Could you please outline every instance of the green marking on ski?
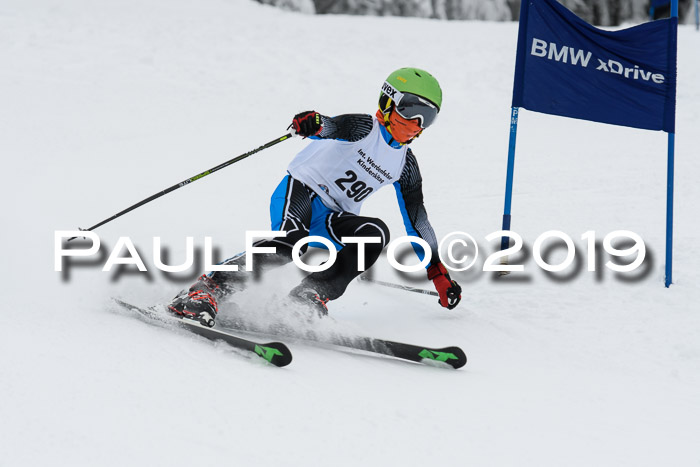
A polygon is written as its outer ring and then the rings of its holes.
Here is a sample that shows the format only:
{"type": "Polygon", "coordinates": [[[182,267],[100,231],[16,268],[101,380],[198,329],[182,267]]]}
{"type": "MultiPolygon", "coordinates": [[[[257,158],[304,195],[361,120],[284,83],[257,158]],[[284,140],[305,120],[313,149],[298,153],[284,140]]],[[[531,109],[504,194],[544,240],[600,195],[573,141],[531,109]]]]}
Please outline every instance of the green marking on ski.
{"type": "Polygon", "coordinates": [[[452,353],[433,351],[434,350],[423,349],[418,355],[423,358],[442,362],[446,362],[448,360],[458,360],[458,357],[452,353]]]}
{"type": "Polygon", "coordinates": [[[191,178],[189,182],[193,182],[201,178],[210,174],[211,173],[210,171],[206,171],[191,178]]]}
{"type": "Polygon", "coordinates": [[[280,350],[274,348],[261,346],[256,344],[255,347],[255,353],[257,354],[269,362],[272,362],[272,359],[276,356],[284,356],[280,350]]]}

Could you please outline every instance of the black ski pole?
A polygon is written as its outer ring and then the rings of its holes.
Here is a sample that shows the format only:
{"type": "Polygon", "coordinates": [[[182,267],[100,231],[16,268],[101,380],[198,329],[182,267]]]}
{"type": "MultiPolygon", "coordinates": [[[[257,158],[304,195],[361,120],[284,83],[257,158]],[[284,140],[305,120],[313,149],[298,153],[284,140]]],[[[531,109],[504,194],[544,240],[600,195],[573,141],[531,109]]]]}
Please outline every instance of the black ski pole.
{"type": "MultiPolygon", "coordinates": [[[[78,228],[82,231],[91,231],[129,212],[154,200],[184,186],[246,158],[256,153],[273,146],[294,136],[292,132],[281,137],[271,141],[253,150],[229,160],[206,171],[185,180],[151,196],[90,227],[86,229],[78,228]]],[[[79,237],[71,237],[68,241],[74,240],[79,237]]]]}
{"type": "Polygon", "coordinates": [[[358,276],[358,281],[364,281],[373,283],[387,287],[400,289],[401,290],[429,295],[436,296],[440,295],[435,291],[428,290],[404,285],[387,282],[379,280],[371,279],[363,275],[358,276]]]}

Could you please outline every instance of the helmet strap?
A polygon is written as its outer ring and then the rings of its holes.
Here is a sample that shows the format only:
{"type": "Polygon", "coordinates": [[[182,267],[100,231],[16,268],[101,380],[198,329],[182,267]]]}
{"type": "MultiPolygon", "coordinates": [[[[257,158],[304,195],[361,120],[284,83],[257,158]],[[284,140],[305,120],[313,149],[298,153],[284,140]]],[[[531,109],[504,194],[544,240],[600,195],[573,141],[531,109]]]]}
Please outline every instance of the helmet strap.
{"type": "Polygon", "coordinates": [[[379,108],[377,112],[376,116],[383,124],[387,130],[391,135],[391,125],[389,119],[392,110],[394,105],[393,101],[390,97],[383,93],[379,101],[379,108]]]}

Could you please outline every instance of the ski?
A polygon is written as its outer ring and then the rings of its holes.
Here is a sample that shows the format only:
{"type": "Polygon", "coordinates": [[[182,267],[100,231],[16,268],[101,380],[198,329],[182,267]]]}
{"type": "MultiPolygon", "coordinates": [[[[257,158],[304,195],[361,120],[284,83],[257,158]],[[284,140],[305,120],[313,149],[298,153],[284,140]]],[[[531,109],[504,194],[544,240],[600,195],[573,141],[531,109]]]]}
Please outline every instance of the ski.
{"type": "Polygon", "coordinates": [[[433,362],[442,362],[456,369],[463,367],[467,362],[467,357],[463,350],[456,346],[452,346],[438,349],[434,348],[380,339],[367,337],[351,339],[348,344],[335,344],[339,345],[389,356],[418,363],[433,362]]]}
{"type": "Polygon", "coordinates": [[[205,326],[197,321],[190,319],[173,315],[168,315],[151,308],[142,308],[113,297],[112,300],[122,307],[135,312],[150,321],[154,321],[165,322],[170,321],[175,322],[188,331],[205,338],[214,341],[222,340],[232,347],[252,352],[272,364],[278,367],[283,367],[290,364],[292,360],[292,353],[286,345],[280,342],[259,343],[243,338],[236,336],[225,331],[205,326]]]}
{"type": "MultiPolygon", "coordinates": [[[[357,350],[424,364],[434,364],[436,361],[438,366],[445,364],[455,369],[463,367],[467,362],[467,357],[464,351],[456,345],[442,348],[434,348],[369,337],[362,337],[335,335],[334,337],[313,337],[288,334],[283,334],[284,337],[302,344],[328,346],[343,349],[357,350]]],[[[270,336],[267,333],[247,328],[244,324],[240,323],[230,329],[252,336],[270,336]]]]}

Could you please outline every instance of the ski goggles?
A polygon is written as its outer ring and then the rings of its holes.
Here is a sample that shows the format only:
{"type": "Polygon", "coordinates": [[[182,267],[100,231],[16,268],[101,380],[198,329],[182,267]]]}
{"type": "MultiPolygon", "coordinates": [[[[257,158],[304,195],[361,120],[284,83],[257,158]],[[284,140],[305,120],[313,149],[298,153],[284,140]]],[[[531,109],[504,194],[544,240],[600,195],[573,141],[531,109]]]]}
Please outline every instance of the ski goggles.
{"type": "Polygon", "coordinates": [[[424,129],[433,124],[439,111],[438,107],[428,100],[412,93],[401,93],[386,82],[382,90],[389,95],[395,103],[395,111],[403,118],[409,120],[418,119],[420,127],[424,129]]]}

